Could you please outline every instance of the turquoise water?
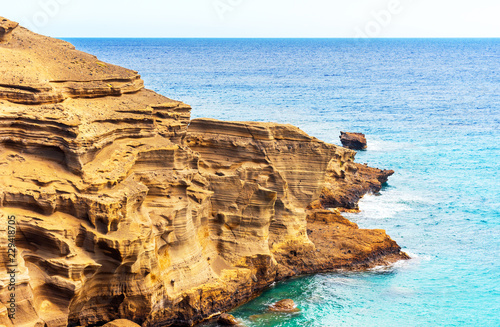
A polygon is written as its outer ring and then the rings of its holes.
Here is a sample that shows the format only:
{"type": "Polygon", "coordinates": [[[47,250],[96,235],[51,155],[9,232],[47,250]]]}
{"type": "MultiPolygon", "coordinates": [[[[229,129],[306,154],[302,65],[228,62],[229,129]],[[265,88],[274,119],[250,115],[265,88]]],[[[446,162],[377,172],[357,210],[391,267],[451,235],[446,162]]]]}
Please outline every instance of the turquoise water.
{"type": "Polygon", "coordinates": [[[414,258],[388,268],[359,273],[334,273],[303,277],[274,285],[260,297],[231,312],[248,326],[500,326],[500,39],[373,40],[271,39],[267,40],[209,39],[69,39],[81,50],[95,54],[101,59],[138,70],[149,88],[169,97],[189,103],[193,108],[192,116],[234,120],[273,121],[292,124],[325,141],[337,144],[340,130],[366,133],[369,144],[368,150],[358,153],[356,161],[396,171],[379,195],[366,196],[360,203],[362,212],[348,216],[363,228],[383,228],[414,258]],[[302,311],[298,314],[279,316],[265,313],[267,305],[282,298],[293,298],[302,311]]]}

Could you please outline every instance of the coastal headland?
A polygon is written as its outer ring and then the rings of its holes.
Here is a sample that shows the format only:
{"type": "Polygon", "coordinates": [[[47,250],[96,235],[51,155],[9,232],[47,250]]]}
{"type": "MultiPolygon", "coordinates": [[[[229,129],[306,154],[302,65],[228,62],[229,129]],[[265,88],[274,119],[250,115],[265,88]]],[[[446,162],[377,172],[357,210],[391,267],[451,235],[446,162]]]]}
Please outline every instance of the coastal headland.
{"type": "Polygon", "coordinates": [[[393,172],[355,163],[355,151],[321,141],[291,125],[259,122],[229,122],[210,119],[190,119],[191,106],[146,89],[138,72],[100,61],[95,56],[81,52],[67,42],[36,34],[0,16],[0,223],[2,264],[0,268],[0,326],[100,326],[117,319],[127,319],[145,327],[179,325],[189,326],[229,310],[254,297],[273,282],[298,275],[339,270],[360,270],[409,258],[384,231],[362,229],[342,216],[340,212],[358,210],[357,202],[365,194],[378,191],[393,172]]]}

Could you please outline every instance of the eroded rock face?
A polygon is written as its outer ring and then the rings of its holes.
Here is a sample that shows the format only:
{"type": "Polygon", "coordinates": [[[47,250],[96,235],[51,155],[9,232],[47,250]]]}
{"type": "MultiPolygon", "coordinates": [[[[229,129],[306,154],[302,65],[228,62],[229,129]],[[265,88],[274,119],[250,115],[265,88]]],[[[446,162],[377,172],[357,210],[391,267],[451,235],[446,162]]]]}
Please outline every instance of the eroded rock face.
{"type": "Polygon", "coordinates": [[[18,25],[18,23],[14,22],[2,17],[0,17],[0,42],[5,42],[9,41],[11,37],[11,33],[18,25]]]}
{"type": "Polygon", "coordinates": [[[274,281],[298,274],[342,268],[360,269],[405,258],[399,247],[382,231],[363,231],[327,207],[347,207],[374,185],[389,175],[378,170],[367,180],[366,168],[353,163],[354,151],[322,142],[289,125],[245,122],[224,122],[208,119],[190,120],[190,106],[146,90],[137,72],[102,62],[64,42],[35,34],[21,27],[14,27],[0,44],[0,250],[3,263],[8,261],[7,216],[14,216],[17,222],[15,242],[17,250],[16,321],[9,319],[6,308],[10,294],[6,266],[0,267],[0,326],[77,326],[100,325],[119,319],[127,319],[143,326],[190,325],[241,304],[274,281]],[[341,195],[350,195],[347,205],[341,195]]]}
{"type": "Polygon", "coordinates": [[[325,179],[325,183],[318,201],[312,203],[311,208],[339,208],[346,211],[359,211],[358,202],[366,193],[376,193],[380,191],[384,183],[386,183],[389,177],[394,174],[394,170],[382,170],[350,161],[340,163],[332,164],[327,168],[325,179]]]}

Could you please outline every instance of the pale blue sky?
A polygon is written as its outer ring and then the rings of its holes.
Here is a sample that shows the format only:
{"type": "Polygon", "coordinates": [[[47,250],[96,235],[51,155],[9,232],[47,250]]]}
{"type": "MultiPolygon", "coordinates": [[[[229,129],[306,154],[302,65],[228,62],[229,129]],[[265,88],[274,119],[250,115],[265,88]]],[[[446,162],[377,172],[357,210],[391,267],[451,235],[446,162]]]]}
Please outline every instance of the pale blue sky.
{"type": "Polygon", "coordinates": [[[39,33],[57,37],[360,37],[500,37],[500,0],[139,0],[0,0],[0,15],[19,22],[23,25],[39,33]]]}

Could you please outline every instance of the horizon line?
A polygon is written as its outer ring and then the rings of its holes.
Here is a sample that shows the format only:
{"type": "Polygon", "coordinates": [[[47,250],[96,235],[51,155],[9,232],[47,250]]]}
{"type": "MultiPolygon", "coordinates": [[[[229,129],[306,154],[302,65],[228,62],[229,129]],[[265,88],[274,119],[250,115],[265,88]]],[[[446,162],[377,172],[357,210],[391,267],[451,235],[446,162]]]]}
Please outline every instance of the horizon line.
{"type": "Polygon", "coordinates": [[[111,38],[116,39],[340,39],[363,40],[390,39],[500,39],[500,36],[496,37],[473,36],[473,37],[466,36],[466,37],[419,37],[371,37],[367,38],[363,37],[235,37],[213,36],[50,36],[50,37],[59,39],[70,38],[74,39],[78,38],[109,39],[111,38]]]}

